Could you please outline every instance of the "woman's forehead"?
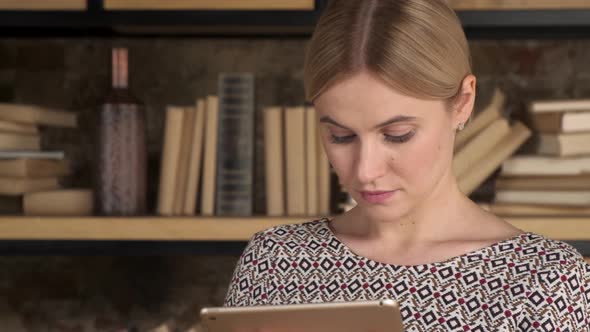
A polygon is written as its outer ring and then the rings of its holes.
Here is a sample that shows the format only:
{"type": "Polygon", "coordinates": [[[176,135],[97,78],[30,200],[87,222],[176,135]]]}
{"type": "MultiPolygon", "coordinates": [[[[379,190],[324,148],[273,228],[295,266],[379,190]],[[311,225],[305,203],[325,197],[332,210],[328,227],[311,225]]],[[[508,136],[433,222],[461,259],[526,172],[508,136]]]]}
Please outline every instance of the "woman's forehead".
{"type": "Polygon", "coordinates": [[[346,109],[366,109],[378,111],[380,109],[412,109],[435,106],[440,104],[441,101],[422,99],[402,94],[381,80],[365,72],[361,72],[338,81],[331,86],[316,98],[314,105],[318,108],[320,112],[331,112],[346,109]]]}

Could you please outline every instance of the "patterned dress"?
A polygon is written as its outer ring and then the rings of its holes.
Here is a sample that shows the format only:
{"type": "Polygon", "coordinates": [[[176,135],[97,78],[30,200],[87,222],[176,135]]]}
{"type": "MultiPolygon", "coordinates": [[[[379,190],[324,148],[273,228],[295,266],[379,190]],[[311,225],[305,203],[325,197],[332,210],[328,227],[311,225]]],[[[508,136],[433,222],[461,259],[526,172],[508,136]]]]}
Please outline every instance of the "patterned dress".
{"type": "Polygon", "coordinates": [[[225,302],[227,306],[271,305],[363,300],[394,299],[400,302],[405,331],[568,331],[589,332],[590,296],[590,267],[576,250],[567,244],[532,233],[526,233],[442,262],[411,266],[388,265],[357,255],[339,241],[329,227],[327,218],[301,224],[278,226],[256,234],[249,243],[236,267],[225,302]]]}

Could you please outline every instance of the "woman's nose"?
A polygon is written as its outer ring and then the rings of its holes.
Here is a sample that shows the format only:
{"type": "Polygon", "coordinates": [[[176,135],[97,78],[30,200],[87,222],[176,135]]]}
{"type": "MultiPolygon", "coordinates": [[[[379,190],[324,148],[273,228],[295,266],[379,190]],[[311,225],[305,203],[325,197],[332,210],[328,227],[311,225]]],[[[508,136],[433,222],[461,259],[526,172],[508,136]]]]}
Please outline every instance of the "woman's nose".
{"type": "Polygon", "coordinates": [[[362,185],[369,184],[383,176],[386,171],[386,166],[387,164],[385,151],[382,151],[376,143],[366,142],[368,143],[361,143],[358,152],[356,166],[356,171],[357,181],[362,185]]]}

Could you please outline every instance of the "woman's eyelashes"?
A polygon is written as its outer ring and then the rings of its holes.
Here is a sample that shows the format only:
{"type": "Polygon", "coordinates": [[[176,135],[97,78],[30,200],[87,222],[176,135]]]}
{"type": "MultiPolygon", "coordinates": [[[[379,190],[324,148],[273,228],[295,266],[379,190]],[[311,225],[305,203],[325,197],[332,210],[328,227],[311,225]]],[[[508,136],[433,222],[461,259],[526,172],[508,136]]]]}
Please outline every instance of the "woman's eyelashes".
{"type": "Polygon", "coordinates": [[[330,135],[331,139],[331,142],[335,144],[344,144],[352,142],[356,136],[357,135],[351,134],[353,135],[349,135],[341,136],[332,134],[330,135]]]}
{"type": "MultiPolygon", "coordinates": [[[[409,131],[408,133],[401,135],[395,135],[383,134],[383,138],[385,142],[390,143],[394,143],[398,144],[400,143],[404,143],[411,139],[414,135],[414,131],[409,131]]],[[[346,135],[337,135],[331,134],[330,137],[332,143],[337,144],[345,144],[353,142],[356,137],[356,134],[346,135]]]]}
{"type": "Polygon", "coordinates": [[[415,132],[413,131],[409,131],[409,132],[403,135],[397,136],[384,134],[385,139],[387,142],[394,143],[404,143],[411,139],[413,136],[415,132]]]}

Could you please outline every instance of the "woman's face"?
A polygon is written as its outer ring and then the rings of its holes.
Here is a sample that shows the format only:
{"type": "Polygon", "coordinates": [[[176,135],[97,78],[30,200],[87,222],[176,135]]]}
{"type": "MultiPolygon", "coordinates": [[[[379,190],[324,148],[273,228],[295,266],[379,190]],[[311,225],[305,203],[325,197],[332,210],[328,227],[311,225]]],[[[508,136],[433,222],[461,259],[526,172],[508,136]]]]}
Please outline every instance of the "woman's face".
{"type": "Polygon", "coordinates": [[[452,184],[451,167],[453,151],[455,121],[444,101],[424,100],[402,95],[369,74],[363,72],[334,85],[320,95],[314,103],[320,120],[321,138],[329,159],[343,185],[365,213],[374,217],[390,219],[406,216],[431,196],[443,193],[452,184]]]}

